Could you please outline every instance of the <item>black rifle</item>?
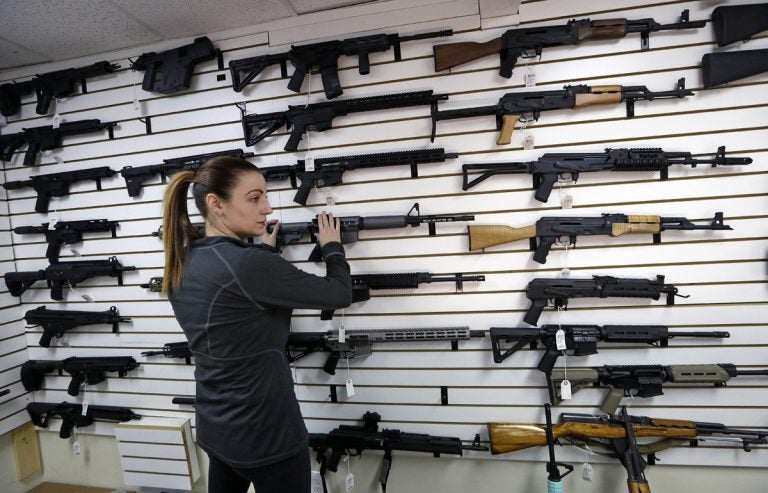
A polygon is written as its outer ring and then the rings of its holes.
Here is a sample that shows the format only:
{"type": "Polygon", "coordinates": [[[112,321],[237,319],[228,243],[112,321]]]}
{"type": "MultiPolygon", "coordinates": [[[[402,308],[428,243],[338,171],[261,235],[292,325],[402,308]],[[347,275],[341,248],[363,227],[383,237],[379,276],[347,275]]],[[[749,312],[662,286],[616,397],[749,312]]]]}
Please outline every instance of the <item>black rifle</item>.
{"type": "Polygon", "coordinates": [[[768,71],[768,49],[748,50],[719,53],[710,53],[703,55],[701,63],[703,76],[703,88],[709,88],[759,74],[763,73],[768,71]]]}
{"type": "Polygon", "coordinates": [[[309,445],[317,454],[317,460],[320,464],[320,473],[323,479],[323,490],[327,492],[324,475],[327,470],[336,472],[342,457],[360,455],[365,450],[380,450],[384,452],[379,478],[382,489],[386,493],[386,486],[392,463],[392,451],[401,451],[430,453],[437,457],[443,454],[463,456],[463,450],[488,451],[487,447],[480,445],[479,434],[471,445],[465,445],[459,438],[435,436],[424,434],[409,433],[393,429],[379,430],[380,414],[373,412],[367,412],[362,416],[363,425],[341,425],[327,433],[309,433],[309,445]]]}
{"type": "Polygon", "coordinates": [[[184,341],[185,342],[166,343],[161,350],[145,351],[140,354],[143,356],[149,356],[162,355],[168,358],[185,358],[186,364],[190,365],[192,354],[188,346],[188,342],[184,341]]]}
{"type": "Polygon", "coordinates": [[[565,242],[568,247],[576,247],[577,236],[593,236],[597,235],[616,237],[628,234],[651,234],[654,245],[661,242],[661,232],[672,230],[732,230],[731,226],[723,225],[723,212],[717,212],[709,224],[697,225],[684,217],[664,217],[648,215],[603,214],[596,217],[543,217],[531,225],[516,228],[502,225],[468,225],[470,245],[469,250],[474,251],[523,239],[530,239],[530,250],[534,251],[533,260],[538,263],[544,264],[551,249],[555,244],[565,242]]]}
{"type": "Polygon", "coordinates": [[[17,234],[44,234],[48,245],[46,252],[46,256],[50,263],[58,262],[61,245],[78,243],[83,241],[82,232],[100,232],[111,231],[112,238],[116,238],[116,229],[119,224],[117,221],[112,221],[105,219],[98,219],[96,220],[61,221],[54,224],[44,223],[39,226],[20,226],[13,229],[13,232],[17,234]]]}
{"type": "Polygon", "coordinates": [[[610,85],[591,86],[585,85],[565,86],[563,90],[556,90],[508,93],[501,97],[496,105],[440,111],[433,104],[432,111],[432,131],[431,140],[434,141],[437,121],[483,116],[496,116],[496,130],[501,130],[496,145],[509,145],[515,126],[522,117],[526,121],[538,121],[542,111],[569,109],[576,109],[592,105],[626,103],[627,118],[634,118],[634,103],[639,100],[652,101],[662,99],[681,98],[694,95],[692,91],[685,89],[685,77],[678,80],[675,90],[656,92],[651,91],[645,86],[632,86],[610,85]]]}
{"type": "Polygon", "coordinates": [[[570,381],[572,394],[583,388],[606,387],[610,389],[600,406],[600,410],[607,414],[614,414],[622,398],[628,396],[645,398],[663,395],[663,383],[670,383],[688,385],[712,385],[723,388],[731,378],[742,376],[768,376],[768,369],[758,370],[739,370],[734,364],[722,363],[717,364],[683,365],[606,365],[601,367],[575,368],[567,368],[567,376],[563,368],[554,368],[547,376],[550,397],[552,404],[559,404],[562,400],[559,387],[566,378],[570,381]]]}
{"type": "Polygon", "coordinates": [[[288,110],[281,112],[245,115],[245,108],[241,105],[242,121],[246,145],[252,146],[285,125],[290,132],[290,136],[284,149],[288,151],[295,151],[305,132],[309,130],[321,132],[332,128],[334,118],[352,113],[425,105],[430,106],[432,112],[436,113],[437,101],[448,100],[448,95],[434,95],[432,90],[423,91],[314,103],[306,105],[290,105],[288,110]]]}
{"type": "Polygon", "coordinates": [[[458,157],[457,153],[445,153],[443,148],[428,149],[338,157],[318,158],[314,160],[314,170],[307,170],[305,160],[297,160],[296,165],[283,165],[265,168],[259,168],[267,181],[282,181],[290,179],[291,185],[294,189],[298,189],[293,201],[305,206],[312,187],[327,187],[337,185],[343,182],[342,178],[345,171],[359,169],[406,165],[410,165],[412,178],[418,177],[418,165],[425,163],[435,163],[458,157]]]}
{"type": "Polygon", "coordinates": [[[519,58],[527,59],[540,57],[545,47],[578,45],[585,41],[622,38],[629,34],[639,33],[641,37],[641,51],[647,51],[649,47],[649,35],[653,32],[699,28],[705,27],[707,21],[689,21],[689,10],[682,11],[679,22],[670,24],[660,24],[651,18],[632,20],[624,18],[592,20],[588,18],[568,21],[565,25],[557,25],[510,29],[497,38],[484,43],[470,42],[451,43],[434,46],[435,71],[442,71],[489,55],[500,54],[500,64],[499,75],[509,79],[519,58]]]}
{"type": "Polygon", "coordinates": [[[156,277],[151,277],[148,283],[140,284],[140,288],[148,289],[152,292],[162,292],[163,278],[161,275],[156,277]]]}
{"type": "Polygon", "coordinates": [[[61,123],[59,127],[55,128],[51,125],[29,128],[23,128],[21,132],[0,137],[0,158],[4,161],[10,161],[14,153],[26,143],[27,147],[23,164],[28,166],[36,164],[38,152],[51,150],[63,146],[62,137],[97,132],[107,128],[110,140],[114,138],[113,127],[117,126],[117,122],[107,122],[103,123],[97,119],[61,123]]]}
{"type": "Polygon", "coordinates": [[[721,6],[714,9],[712,13],[712,18],[713,28],[718,45],[723,46],[736,42],[749,40],[752,36],[768,29],[768,3],[760,4],[738,5],[732,6],[721,6]]]}
{"type": "Polygon", "coordinates": [[[87,93],[86,79],[111,73],[121,66],[105,61],[83,67],[66,69],[37,75],[32,80],[17,84],[6,84],[0,85],[0,114],[7,116],[17,113],[20,107],[20,96],[35,91],[37,98],[36,114],[47,115],[52,98],[65,98],[76,91],[76,85],[79,81],[82,94],[87,93]]]}
{"type": "Polygon", "coordinates": [[[548,491],[562,491],[562,487],[558,485],[562,482],[562,478],[573,472],[574,468],[572,465],[556,461],[554,445],[556,441],[553,434],[553,426],[551,414],[551,404],[544,404],[545,411],[546,429],[545,429],[549,458],[546,467],[548,475],[547,479],[548,491]],[[560,473],[560,467],[565,469],[565,473],[560,473]]]}
{"type": "MultiPolygon", "coordinates": [[[[438,276],[425,272],[416,272],[412,273],[359,274],[352,275],[352,303],[358,302],[370,299],[370,290],[391,290],[416,289],[421,283],[446,282],[455,282],[457,292],[461,292],[465,281],[477,282],[485,281],[485,275],[467,275],[459,273],[445,276],[438,276]]],[[[322,310],[320,320],[329,320],[333,318],[334,310],[322,310]]]]}
{"type": "Polygon", "coordinates": [[[125,180],[129,196],[134,197],[140,194],[145,182],[155,175],[160,175],[162,183],[165,183],[167,178],[171,175],[181,171],[196,171],[202,164],[211,159],[220,156],[235,157],[243,159],[252,157],[254,154],[245,152],[241,149],[232,149],[234,150],[221,151],[203,154],[167,159],[163,160],[163,164],[150,165],[137,167],[127,166],[120,171],[121,175],[125,180]]]}
{"type": "Polygon", "coordinates": [[[167,94],[171,94],[189,88],[193,71],[195,65],[204,61],[212,60],[218,56],[220,51],[216,49],[208,38],[203,36],[195,39],[193,43],[158,53],[152,52],[143,54],[133,62],[131,68],[140,71],[145,71],[142,87],[145,91],[167,94]]]}
{"type": "Polygon", "coordinates": [[[21,378],[24,388],[29,391],[41,390],[45,374],[57,371],[60,376],[65,372],[71,375],[71,380],[67,390],[68,395],[78,396],[80,387],[84,383],[88,385],[94,385],[106,380],[105,372],[117,372],[120,378],[126,377],[128,371],[136,369],[139,365],[133,357],[125,356],[118,357],[72,357],[59,361],[51,361],[31,360],[24,363],[21,368],[21,378]]]}
{"type": "Polygon", "coordinates": [[[74,427],[80,428],[91,425],[95,421],[105,421],[124,422],[141,419],[141,415],[136,414],[129,408],[95,405],[88,405],[84,414],[82,404],[66,403],[68,402],[56,403],[32,402],[27,405],[27,410],[33,423],[37,426],[47,429],[51,418],[59,418],[63,420],[59,434],[60,438],[69,438],[74,427]]]}
{"type": "Polygon", "coordinates": [[[52,337],[61,338],[66,330],[85,325],[106,324],[112,325],[112,333],[119,333],[119,324],[132,321],[127,317],[121,317],[119,312],[114,305],[105,311],[99,312],[64,310],[49,310],[44,305],[35,309],[27,311],[24,317],[27,323],[33,326],[41,326],[44,332],[38,344],[43,347],[49,347],[52,337]]]}
{"type": "Polygon", "coordinates": [[[137,270],[134,266],[122,266],[116,257],[111,257],[107,260],[89,260],[51,263],[47,268],[36,271],[12,272],[5,273],[5,283],[12,296],[19,296],[37,281],[46,281],[51,290],[51,299],[58,301],[63,300],[63,285],[73,288],[79,283],[96,276],[105,276],[116,277],[119,285],[123,286],[123,272],[137,270]]]}
{"type": "Polygon", "coordinates": [[[523,320],[530,325],[536,325],[542,311],[550,303],[556,309],[567,309],[568,301],[572,298],[599,298],[616,297],[649,298],[657,301],[663,293],[667,295],[666,302],[668,306],[674,304],[674,296],[689,297],[678,294],[678,289],[674,285],[664,284],[665,277],[660,275],[655,280],[643,279],[621,278],[610,276],[594,276],[590,279],[571,279],[567,278],[557,279],[536,278],[529,282],[526,288],[526,295],[532,303],[523,320]]]}
{"type": "Polygon", "coordinates": [[[61,197],[69,195],[69,188],[72,183],[89,180],[93,180],[96,182],[97,190],[101,190],[101,180],[116,175],[115,171],[108,167],[93,168],[42,175],[32,176],[27,180],[4,182],[3,187],[8,190],[15,190],[28,187],[34,189],[37,194],[37,200],[35,206],[35,211],[39,213],[47,213],[51,197],[61,197]]]}
{"type": "Polygon", "coordinates": [[[401,61],[400,43],[415,40],[427,39],[453,35],[452,30],[439,31],[407,36],[396,34],[378,34],[340,40],[336,40],[297,46],[292,44],[290,52],[271,54],[230,61],[229,65],[234,90],[238,93],[269,65],[280,64],[282,78],[288,78],[286,62],[290,60],[295,69],[288,84],[288,89],[299,93],[304,79],[312,67],[317,67],[321,75],[324,91],[327,99],[332,99],[342,94],[338,73],[338,58],[343,55],[359,57],[359,75],[366,75],[370,72],[369,53],[385,52],[394,47],[394,61],[401,61]]]}
{"type": "Polygon", "coordinates": [[[545,325],[540,328],[518,328],[491,327],[490,334],[494,362],[499,363],[527,346],[535,350],[541,345],[545,352],[538,365],[538,370],[548,373],[552,370],[559,356],[567,350],[572,351],[572,356],[586,356],[598,353],[597,342],[618,343],[640,343],[658,347],[667,347],[670,339],[677,337],[716,338],[730,338],[730,333],[726,331],[703,332],[699,331],[684,331],[670,332],[668,326],[650,325],[585,325],[564,324],[560,325],[545,325]],[[560,330],[566,346],[564,350],[558,350],[557,335],[560,330]],[[505,344],[512,344],[511,347],[501,348],[505,344]]]}
{"type": "Polygon", "coordinates": [[[660,171],[660,180],[668,180],[668,167],[675,165],[689,165],[694,169],[700,164],[712,164],[712,167],[727,165],[744,165],[753,163],[751,158],[725,158],[725,146],[720,146],[714,158],[710,159],[695,159],[690,152],[666,152],[659,148],[605,149],[605,153],[545,153],[537,161],[502,163],[480,163],[466,164],[462,165],[463,181],[463,190],[467,190],[492,176],[502,174],[520,174],[527,173],[532,175],[536,201],[547,202],[555,183],[559,181],[570,181],[575,183],[582,172],[614,171],[625,172],[648,171],[660,171]],[[480,175],[469,181],[469,171],[483,171],[480,175]]]}
{"type": "MultiPolygon", "coordinates": [[[[442,222],[473,221],[475,215],[420,215],[419,203],[415,203],[406,215],[376,216],[363,217],[359,216],[340,217],[341,244],[355,243],[359,238],[359,232],[363,230],[375,230],[411,227],[416,227],[427,223],[429,236],[436,236],[436,224],[442,222]]],[[[281,223],[277,235],[276,248],[306,240],[317,244],[310,254],[308,260],[315,262],[322,262],[322,249],[318,242],[317,235],[319,231],[317,218],[309,222],[287,223],[281,223]]],[[[273,227],[268,227],[270,234],[273,227]]]]}

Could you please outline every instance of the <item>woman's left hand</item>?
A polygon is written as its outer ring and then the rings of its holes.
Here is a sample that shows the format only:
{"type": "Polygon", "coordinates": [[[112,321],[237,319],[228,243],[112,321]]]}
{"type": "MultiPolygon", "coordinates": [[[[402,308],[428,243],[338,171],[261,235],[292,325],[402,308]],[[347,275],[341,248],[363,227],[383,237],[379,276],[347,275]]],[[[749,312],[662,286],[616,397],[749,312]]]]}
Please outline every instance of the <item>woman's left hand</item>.
{"type": "Polygon", "coordinates": [[[262,244],[268,245],[272,247],[276,247],[277,237],[280,227],[279,221],[276,218],[271,220],[267,221],[267,228],[264,234],[260,237],[262,244]],[[271,226],[271,232],[269,231],[271,226]]]}

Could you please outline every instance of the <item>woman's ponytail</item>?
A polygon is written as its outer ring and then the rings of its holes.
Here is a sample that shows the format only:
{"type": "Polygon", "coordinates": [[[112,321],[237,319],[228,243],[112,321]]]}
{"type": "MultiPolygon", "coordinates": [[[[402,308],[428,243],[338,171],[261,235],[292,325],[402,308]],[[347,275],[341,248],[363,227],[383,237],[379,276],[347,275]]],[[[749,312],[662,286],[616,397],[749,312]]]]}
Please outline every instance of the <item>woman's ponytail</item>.
{"type": "Polygon", "coordinates": [[[190,250],[190,241],[202,237],[190,222],[187,206],[187,199],[189,187],[194,181],[195,175],[194,171],[181,171],[172,177],[165,191],[163,203],[163,243],[165,255],[165,264],[162,287],[162,292],[167,295],[181,286],[185,263],[190,250]]]}

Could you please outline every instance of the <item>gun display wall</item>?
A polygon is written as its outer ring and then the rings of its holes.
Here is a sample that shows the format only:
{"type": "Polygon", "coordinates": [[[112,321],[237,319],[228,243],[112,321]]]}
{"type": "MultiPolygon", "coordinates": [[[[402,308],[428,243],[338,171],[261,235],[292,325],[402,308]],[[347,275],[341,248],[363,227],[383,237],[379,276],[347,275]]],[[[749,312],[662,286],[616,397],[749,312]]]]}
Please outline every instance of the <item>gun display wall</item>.
{"type": "MultiPolygon", "coordinates": [[[[383,28],[378,32],[405,36],[453,30],[453,36],[413,38],[393,51],[370,50],[368,72],[356,55],[338,57],[338,81],[311,62],[298,95],[282,68],[290,48],[332,38],[347,41],[360,33],[326,33],[273,46],[265,32],[229,38],[209,36],[223,63],[208,49],[177,82],[162,79],[163,90],[143,91],[144,72],[130,71],[131,61],[148,50],[136,50],[109,62],[123,67],[88,78],[88,90],[53,103],[65,123],[86,120],[117,123],[112,141],[106,132],[71,136],[29,166],[23,145],[4,162],[8,214],[1,229],[5,286],[0,286],[2,341],[0,388],[12,391],[0,399],[0,431],[27,419],[26,403],[81,402],[67,392],[74,377],[51,370],[28,395],[18,374],[27,359],[59,368],[68,358],[134,358],[139,366],[84,388],[92,404],[127,408],[130,414],[194,418],[194,360],[180,343],[185,339],[162,293],[163,255],[158,231],[165,180],[180,169],[196,169],[209,154],[242,155],[265,171],[275,218],[297,227],[282,254],[304,270],[322,275],[325,266],[314,261],[313,217],[323,209],[347,219],[345,248],[354,274],[430,274],[433,279],[367,290],[353,305],[321,320],[317,310],[295,310],[293,345],[285,350],[295,367],[296,391],[310,433],[327,434],[342,424],[356,425],[368,411],[381,414],[380,428],[461,439],[470,449],[476,433],[488,445],[487,423],[544,423],[543,404],[551,401],[554,423],[585,423],[603,401],[607,377],[596,386],[585,373],[631,365],[653,365],[664,390],[621,400],[630,414],[622,420],[615,402],[613,429],[637,416],[722,424],[737,430],[767,429],[768,303],[765,262],[768,200],[768,73],[753,68],[765,61],[768,39],[764,30],[748,42],[719,47],[710,20],[713,2],[641,5],[633,2],[547,0],[522,4],[519,25],[480,30],[478,15],[462,7],[408,26],[383,28]],[[642,30],[581,43],[550,44],[518,54],[509,78],[499,75],[499,51],[437,72],[434,46],[499,39],[507,30],[559,25],[582,18],[648,20],[679,27],[653,31],[646,51],[642,30]],[[741,373],[676,386],[670,366],[726,364],[741,373]],[[255,58],[264,65],[233,91],[232,62],[255,58]],[[732,81],[717,58],[747,56],[751,68],[732,81]],[[69,262],[106,261],[117,270],[89,275],[69,262]],[[396,106],[375,97],[419,93],[420,104],[396,106]],[[571,370],[572,398],[558,393],[571,370]],[[323,114],[307,112],[306,103],[317,103],[323,114]],[[592,89],[578,94],[566,88],[584,85],[592,89]],[[53,302],[47,280],[62,300],[53,302]],[[578,292],[576,279],[591,286],[578,292]]],[[[659,453],[664,464],[765,467],[768,450],[757,439],[750,453],[726,453],[742,444],[704,440],[696,451],[676,447],[659,453]]],[[[35,96],[22,94],[18,113],[9,115],[0,137],[51,124],[53,116],[37,115],[35,96]]],[[[546,436],[535,445],[494,458],[547,461],[546,436]]],[[[583,450],[558,447],[557,460],[582,462],[583,450]]],[[[0,84],[30,80],[32,71],[20,71],[0,78],[0,84]]],[[[110,433],[110,424],[97,420],[80,432],[110,433]]],[[[158,48],[155,57],[193,41],[187,40],[158,48]]],[[[103,56],[70,64],[85,67],[103,56]]],[[[475,448],[464,455],[486,457],[475,448]]]]}

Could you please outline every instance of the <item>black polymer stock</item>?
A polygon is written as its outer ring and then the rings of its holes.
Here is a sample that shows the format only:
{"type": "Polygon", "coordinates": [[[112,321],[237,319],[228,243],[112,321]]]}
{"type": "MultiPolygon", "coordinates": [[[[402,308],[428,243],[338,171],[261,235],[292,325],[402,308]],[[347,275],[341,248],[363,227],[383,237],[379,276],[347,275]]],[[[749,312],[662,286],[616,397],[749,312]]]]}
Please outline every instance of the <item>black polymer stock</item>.
{"type": "MultiPolygon", "coordinates": [[[[448,95],[433,95],[433,90],[421,91],[315,103],[304,105],[290,105],[288,110],[274,113],[245,115],[245,107],[240,105],[245,142],[248,147],[254,145],[284,126],[291,132],[285,147],[285,151],[295,151],[302,139],[302,135],[309,130],[321,132],[332,128],[334,118],[352,113],[418,106],[429,106],[433,114],[437,111],[437,102],[443,100],[448,100],[448,95]]],[[[432,134],[434,134],[434,121],[432,134]]]]}
{"type": "Polygon", "coordinates": [[[24,188],[32,188],[37,194],[37,198],[35,206],[35,211],[39,213],[47,213],[51,197],[61,197],[69,195],[69,188],[71,184],[82,181],[94,180],[96,182],[97,190],[102,190],[100,180],[114,176],[116,172],[107,166],[87,169],[33,176],[26,180],[4,182],[3,187],[8,190],[16,190],[24,188]]]}
{"type": "MultiPolygon", "coordinates": [[[[399,290],[416,289],[421,283],[452,282],[456,284],[456,292],[462,292],[464,282],[480,282],[485,281],[485,275],[467,275],[459,273],[450,275],[437,276],[426,272],[416,272],[412,273],[357,274],[352,275],[352,303],[358,302],[370,299],[370,290],[399,290]]],[[[329,320],[333,318],[334,310],[322,310],[320,320],[329,320]]]]}
{"type": "MultiPolygon", "coordinates": [[[[447,215],[421,215],[418,202],[405,215],[375,216],[357,216],[339,217],[341,233],[341,244],[347,244],[357,242],[359,238],[359,232],[365,230],[377,230],[412,227],[416,227],[427,223],[429,236],[436,236],[436,223],[448,222],[473,221],[475,215],[463,215],[459,214],[447,215]]],[[[290,223],[281,223],[277,236],[276,247],[279,248],[306,240],[317,244],[310,254],[308,260],[315,262],[322,262],[322,249],[319,244],[317,238],[319,231],[317,219],[308,222],[290,223]]],[[[267,228],[271,232],[272,228],[267,228]]]]}
{"type": "Polygon", "coordinates": [[[24,363],[21,368],[21,378],[24,388],[28,391],[41,390],[45,374],[55,372],[62,376],[64,371],[72,377],[67,390],[68,395],[78,396],[81,384],[94,385],[106,380],[105,372],[116,372],[121,379],[130,371],[138,368],[139,364],[132,356],[118,356],[116,357],[70,357],[61,361],[31,360],[24,363]]]}
{"type": "Polygon", "coordinates": [[[426,163],[440,163],[459,156],[455,153],[445,153],[443,148],[428,149],[325,158],[314,158],[314,171],[306,170],[306,160],[297,160],[297,164],[275,166],[261,169],[262,173],[267,181],[281,181],[290,180],[291,185],[294,189],[298,189],[293,201],[302,205],[306,205],[311,188],[329,187],[343,183],[343,174],[350,170],[406,165],[411,167],[411,178],[418,178],[418,165],[426,163]]]}
{"type": "Polygon", "coordinates": [[[691,152],[666,152],[659,148],[605,149],[604,153],[545,153],[537,161],[501,163],[476,163],[462,165],[463,181],[463,190],[468,190],[491,176],[509,174],[532,174],[536,201],[547,202],[556,182],[570,181],[574,183],[578,180],[580,173],[605,171],[622,172],[659,171],[661,181],[668,179],[668,167],[675,165],[688,165],[695,169],[700,164],[711,164],[713,168],[718,166],[747,165],[753,163],[751,158],[725,157],[726,147],[721,145],[712,159],[693,159],[691,152]],[[481,172],[470,181],[470,173],[481,172]]]}
{"type": "Polygon", "coordinates": [[[320,73],[326,98],[332,99],[342,94],[338,73],[338,58],[343,55],[348,56],[357,56],[359,61],[359,75],[367,75],[370,71],[369,53],[385,52],[394,47],[394,61],[401,61],[400,43],[453,35],[452,29],[407,36],[396,34],[377,34],[339,40],[335,40],[297,46],[292,44],[290,52],[265,55],[230,61],[229,65],[234,91],[239,92],[269,65],[280,64],[282,78],[287,78],[287,62],[290,61],[295,68],[287,87],[296,93],[300,92],[305,77],[313,67],[317,67],[320,73]]]}
{"type": "Polygon", "coordinates": [[[567,309],[568,301],[573,298],[598,298],[617,297],[646,298],[658,300],[662,294],[666,294],[666,305],[672,305],[676,296],[687,298],[688,296],[678,294],[678,288],[670,284],[665,284],[665,277],[660,275],[655,280],[649,279],[619,278],[611,276],[594,276],[590,279],[555,278],[556,279],[537,278],[530,281],[526,287],[526,295],[532,303],[523,320],[530,325],[536,325],[543,309],[550,303],[555,309],[567,309]]]}
{"type": "Polygon", "coordinates": [[[55,310],[47,309],[45,305],[35,309],[27,311],[24,317],[26,322],[32,326],[40,326],[44,331],[38,344],[42,347],[49,347],[53,337],[59,338],[63,336],[65,332],[79,326],[104,324],[112,325],[112,333],[119,333],[119,323],[124,323],[132,321],[127,317],[121,317],[118,309],[114,306],[105,311],[99,312],[68,310],[55,310]]]}
{"type": "Polygon", "coordinates": [[[129,196],[134,197],[139,196],[146,181],[158,174],[161,178],[161,182],[165,183],[168,177],[180,171],[195,171],[207,161],[213,158],[222,156],[227,157],[234,157],[244,159],[254,157],[254,153],[247,153],[240,149],[232,149],[234,150],[221,151],[175,158],[163,160],[162,164],[151,165],[134,167],[130,166],[123,167],[120,173],[125,180],[127,189],[129,196]]]}
{"type": "Polygon", "coordinates": [[[82,233],[87,232],[111,232],[112,238],[116,238],[116,229],[119,224],[117,221],[112,221],[105,219],[98,219],[94,220],[66,221],[59,221],[52,225],[45,223],[39,226],[20,226],[13,229],[13,232],[17,234],[44,234],[48,245],[46,252],[46,256],[50,263],[58,262],[61,245],[66,244],[75,244],[83,241],[82,233]]]}
{"type": "Polygon", "coordinates": [[[33,423],[37,426],[44,428],[48,428],[51,418],[58,418],[63,419],[59,434],[60,438],[69,438],[74,428],[80,428],[91,425],[95,421],[125,422],[140,419],[141,415],[136,414],[129,408],[110,406],[88,405],[84,414],[82,404],[66,403],[68,402],[56,403],[32,402],[27,405],[27,410],[33,423]]]}
{"type": "Polygon", "coordinates": [[[504,327],[491,327],[490,332],[494,363],[500,363],[518,351],[527,347],[534,349],[542,348],[545,352],[538,364],[537,369],[548,374],[553,368],[558,358],[564,351],[557,348],[557,333],[562,330],[565,343],[565,350],[571,351],[571,356],[586,356],[598,353],[597,342],[614,343],[647,344],[656,347],[667,347],[670,339],[680,337],[707,338],[730,338],[730,333],[726,331],[670,331],[667,326],[653,325],[589,325],[561,324],[559,325],[544,325],[540,328],[504,327]]]}
{"type": "Polygon", "coordinates": [[[220,51],[214,47],[211,41],[206,37],[195,38],[193,43],[176,48],[157,53],[153,52],[145,53],[132,62],[131,69],[141,71],[145,71],[142,86],[143,90],[164,94],[171,94],[189,88],[195,65],[204,61],[212,60],[220,55],[220,51]]]}

